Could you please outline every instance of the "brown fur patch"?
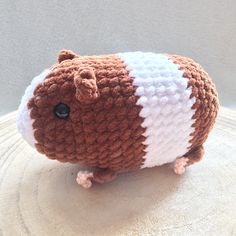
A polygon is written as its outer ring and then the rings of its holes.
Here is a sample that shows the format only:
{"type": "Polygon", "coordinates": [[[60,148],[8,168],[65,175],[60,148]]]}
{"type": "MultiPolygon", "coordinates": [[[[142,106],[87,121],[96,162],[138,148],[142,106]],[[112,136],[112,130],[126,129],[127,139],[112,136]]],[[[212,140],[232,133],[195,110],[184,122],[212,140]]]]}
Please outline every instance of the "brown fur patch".
{"type": "MultiPolygon", "coordinates": [[[[206,141],[207,137],[215,122],[216,117],[218,112],[219,104],[217,92],[215,86],[212,81],[208,75],[200,65],[192,60],[192,59],[177,55],[168,55],[169,59],[175,63],[179,65],[179,69],[184,71],[184,76],[188,81],[188,86],[192,86],[192,93],[190,97],[196,97],[196,102],[191,108],[197,110],[192,118],[195,119],[193,126],[196,130],[191,134],[192,138],[190,141],[191,145],[189,153],[197,149],[198,148],[202,149],[201,145],[206,141]]],[[[201,153],[202,155],[198,155],[198,161],[203,156],[203,150],[201,153]]]]}
{"type": "Polygon", "coordinates": [[[137,98],[134,94],[136,88],[132,85],[133,79],[128,76],[129,72],[121,59],[114,55],[106,56],[85,56],[63,61],[64,57],[59,60],[61,63],[54,66],[52,70],[46,78],[43,83],[39,84],[34,92],[34,97],[29,101],[28,106],[31,110],[31,118],[34,119],[33,126],[35,130],[36,147],[39,152],[43,153],[51,159],[56,159],[62,162],[80,163],[84,165],[110,169],[116,171],[136,169],[142,166],[145,146],[141,143],[146,139],[142,136],[145,130],[140,126],[144,119],[139,117],[141,106],[136,105],[137,98]],[[89,68],[93,69],[96,79],[99,94],[99,98],[89,104],[79,101],[76,97],[76,90],[74,82],[74,74],[81,68],[89,68]],[[53,110],[56,105],[61,102],[67,104],[70,108],[70,117],[64,120],[59,119],[54,115],[53,110]]]}

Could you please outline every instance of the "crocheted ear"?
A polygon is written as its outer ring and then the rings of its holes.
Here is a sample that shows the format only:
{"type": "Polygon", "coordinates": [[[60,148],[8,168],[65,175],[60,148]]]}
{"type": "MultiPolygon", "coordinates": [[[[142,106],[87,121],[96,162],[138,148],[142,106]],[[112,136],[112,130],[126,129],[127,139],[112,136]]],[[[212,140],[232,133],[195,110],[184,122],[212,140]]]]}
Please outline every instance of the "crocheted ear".
{"type": "Polygon", "coordinates": [[[99,97],[99,93],[97,85],[96,77],[93,69],[88,67],[84,68],[82,68],[77,72],[75,72],[74,77],[74,82],[76,89],[76,97],[80,102],[88,104],[91,103],[99,97]]]}
{"type": "Polygon", "coordinates": [[[69,50],[62,49],[59,53],[58,58],[58,62],[60,63],[65,60],[69,59],[71,60],[77,57],[79,57],[79,55],[78,55],[73,52],[69,50]]]}

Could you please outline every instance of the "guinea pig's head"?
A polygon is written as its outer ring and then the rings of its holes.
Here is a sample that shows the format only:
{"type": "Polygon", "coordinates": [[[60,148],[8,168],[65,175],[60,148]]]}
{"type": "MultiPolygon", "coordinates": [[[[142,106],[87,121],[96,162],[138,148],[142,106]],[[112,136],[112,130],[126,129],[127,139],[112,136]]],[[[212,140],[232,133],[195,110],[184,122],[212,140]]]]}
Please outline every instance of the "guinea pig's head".
{"type": "Polygon", "coordinates": [[[57,159],[61,161],[69,161],[73,162],[76,158],[77,148],[78,144],[84,140],[76,140],[82,128],[81,120],[87,119],[83,117],[83,111],[89,109],[89,105],[94,102],[99,98],[99,94],[96,81],[96,77],[94,69],[80,62],[80,56],[66,50],[62,50],[58,57],[58,64],[44,71],[32,80],[31,84],[27,88],[22,98],[18,111],[18,117],[17,121],[18,129],[26,141],[40,152],[52,159],[57,159]]]}

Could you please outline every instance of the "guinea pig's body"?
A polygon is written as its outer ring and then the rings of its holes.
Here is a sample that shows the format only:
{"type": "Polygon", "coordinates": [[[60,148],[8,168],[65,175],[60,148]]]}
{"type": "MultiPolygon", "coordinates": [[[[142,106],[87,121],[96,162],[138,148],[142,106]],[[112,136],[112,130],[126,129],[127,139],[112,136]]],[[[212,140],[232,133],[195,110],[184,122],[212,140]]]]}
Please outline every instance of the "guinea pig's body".
{"type": "Polygon", "coordinates": [[[96,173],[80,172],[77,179],[78,183],[86,187],[91,186],[91,181],[104,182],[114,178],[118,172],[162,165],[168,163],[175,163],[175,172],[180,174],[184,172],[184,167],[201,159],[204,152],[203,145],[215,121],[218,109],[218,100],[215,87],[207,74],[200,65],[190,59],[181,56],[150,53],[135,52],[101,56],[80,56],[65,50],[59,54],[59,63],[55,65],[34,79],[24,95],[19,110],[19,129],[28,142],[35,146],[37,150],[50,158],[65,162],[77,163],[87,166],[97,167],[105,171],[96,173]]]}

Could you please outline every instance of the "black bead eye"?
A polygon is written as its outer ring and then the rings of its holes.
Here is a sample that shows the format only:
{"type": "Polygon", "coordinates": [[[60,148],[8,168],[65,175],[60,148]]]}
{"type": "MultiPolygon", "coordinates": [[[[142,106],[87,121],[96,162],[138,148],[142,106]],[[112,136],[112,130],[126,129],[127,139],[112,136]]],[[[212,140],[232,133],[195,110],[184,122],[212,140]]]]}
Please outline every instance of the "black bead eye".
{"type": "Polygon", "coordinates": [[[69,117],[70,109],[71,108],[67,105],[63,103],[60,103],[55,106],[53,111],[56,116],[60,119],[65,119],[69,117]]]}

